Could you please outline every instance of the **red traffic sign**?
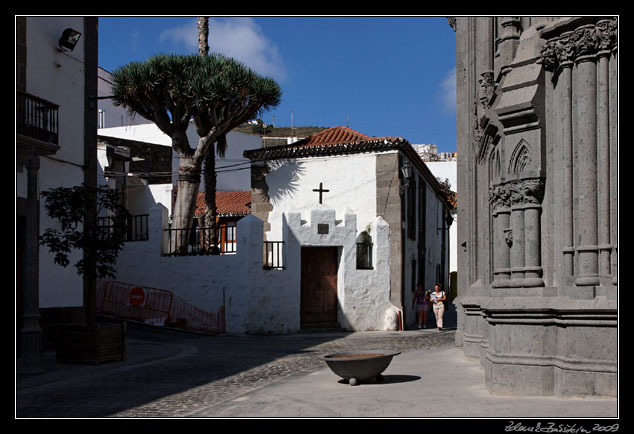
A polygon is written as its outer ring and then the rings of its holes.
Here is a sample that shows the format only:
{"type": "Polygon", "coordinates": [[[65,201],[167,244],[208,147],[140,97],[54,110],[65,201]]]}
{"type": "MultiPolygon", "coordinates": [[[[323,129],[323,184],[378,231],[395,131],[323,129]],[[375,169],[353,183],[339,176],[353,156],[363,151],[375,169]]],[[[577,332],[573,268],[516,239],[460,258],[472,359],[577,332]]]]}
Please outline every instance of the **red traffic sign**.
{"type": "Polygon", "coordinates": [[[130,290],[129,299],[129,301],[130,305],[134,306],[138,306],[142,305],[145,299],[145,293],[142,288],[136,287],[135,287],[130,290]]]}

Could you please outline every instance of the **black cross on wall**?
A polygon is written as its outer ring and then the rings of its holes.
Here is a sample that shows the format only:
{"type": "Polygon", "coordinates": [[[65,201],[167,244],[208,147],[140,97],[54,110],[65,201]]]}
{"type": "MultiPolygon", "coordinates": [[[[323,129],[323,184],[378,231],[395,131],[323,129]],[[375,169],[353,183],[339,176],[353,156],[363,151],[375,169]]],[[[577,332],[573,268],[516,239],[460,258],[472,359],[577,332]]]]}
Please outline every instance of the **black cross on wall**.
{"type": "Polygon", "coordinates": [[[323,186],[321,182],[320,183],[319,189],[313,189],[314,192],[319,192],[319,203],[322,204],[322,195],[324,192],[328,192],[331,191],[327,189],[323,189],[323,186]]]}

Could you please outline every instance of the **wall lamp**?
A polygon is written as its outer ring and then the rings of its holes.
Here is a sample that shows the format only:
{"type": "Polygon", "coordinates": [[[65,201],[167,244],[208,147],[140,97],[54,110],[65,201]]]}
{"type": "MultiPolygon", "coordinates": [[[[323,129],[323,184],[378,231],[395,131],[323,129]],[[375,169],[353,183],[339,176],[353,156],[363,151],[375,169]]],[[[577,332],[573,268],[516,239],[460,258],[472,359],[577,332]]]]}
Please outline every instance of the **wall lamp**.
{"type": "Polygon", "coordinates": [[[402,180],[401,179],[400,190],[400,191],[402,195],[407,188],[408,188],[409,184],[412,174],[412,167],[409,161],[405,160],[401,168],[402,180]]]}
{"type": "Polygon", "coordinates": [[[71,28],[66,28],[63,32],[58,42],[61,50],[62,46],[72,52],[81,36],[81,33],[71,28]]]}

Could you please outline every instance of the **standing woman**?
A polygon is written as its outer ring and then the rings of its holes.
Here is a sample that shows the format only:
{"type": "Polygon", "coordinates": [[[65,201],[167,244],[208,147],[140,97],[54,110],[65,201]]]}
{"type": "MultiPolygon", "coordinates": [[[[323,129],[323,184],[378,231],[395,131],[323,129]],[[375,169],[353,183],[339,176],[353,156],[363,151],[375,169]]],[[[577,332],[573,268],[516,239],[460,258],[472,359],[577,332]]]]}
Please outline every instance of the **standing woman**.
{"type": "Polygon", "coordinates": [[[429,291],[424,291],[422,284],[418,283],[415,295],[412,301],[412,308],[416,310],[418,315],[418,327],[420,330],[421,326],[426,329],[427,313],[429,309],[429,291]]]}
{"type": "Polygon", "coordinates": [[[443,302],[447,299],[444,291],[441,290],[442,286],[440,283],[436,283],[434,293],[433,291],[431,295],[431,299],[438,329],[440,331],[442,331],[443,323],[443,319],[445,307],[443,302]]]}

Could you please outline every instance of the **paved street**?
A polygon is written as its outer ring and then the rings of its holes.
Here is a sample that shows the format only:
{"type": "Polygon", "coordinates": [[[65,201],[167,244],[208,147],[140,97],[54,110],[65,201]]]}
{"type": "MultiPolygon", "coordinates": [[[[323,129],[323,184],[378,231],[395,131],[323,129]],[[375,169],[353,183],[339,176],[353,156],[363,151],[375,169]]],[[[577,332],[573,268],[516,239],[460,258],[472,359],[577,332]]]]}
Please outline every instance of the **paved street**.
{"type": "Polygon", "coordinates": [[[192,415],[199,411],[236,398],[270,383],[298,373],[306,374],[322,369],[327,365],[317,356],[347,349],[393,349],[404,351],[453,345],[455,331],[449,330],[439,332],[435,329],[403,332],[379,332],[316,334],[310,333],[280,336],[211,336],[151,328],[128,323],[128,360],[95,366],[58,364],[54,362],[54,353],[45,353],[44,362],[48,372],[44,376],[17,378],[16,417],[178,417],[192,415]]]}
{"type": "Polygon", "coordinates": [[[277,336],[213,336],[128,324],[128,356],[126,361],[94,365],[76,365],[55,363],[54,353],[45,353],[43,362],[47,374],[30,377],[18,377],[16,383],[16,418],[228,418],[375,417],[478,418],[607,418],[603,426],[613,426],[618,415],[618,400],[601,398],[563,399],[552,397],[515,397],[491,395],[484,386],[484,372],[479,362],[466,359],[461,350],[455,347],[455,311],[450,311],[446,318],[447,330],[428,329],[399,332],[311,333],[277,336]],[[341,351],[391,349],[402,351],[387,368],[382,383],[372,379],[353,387],[336,376],[318,356],[341,351]]]}

